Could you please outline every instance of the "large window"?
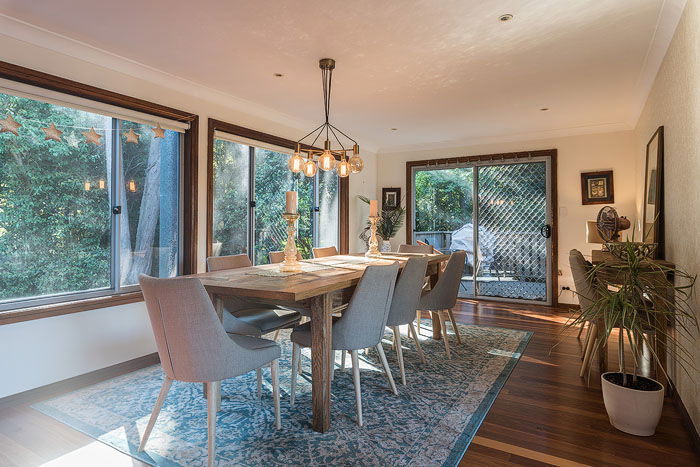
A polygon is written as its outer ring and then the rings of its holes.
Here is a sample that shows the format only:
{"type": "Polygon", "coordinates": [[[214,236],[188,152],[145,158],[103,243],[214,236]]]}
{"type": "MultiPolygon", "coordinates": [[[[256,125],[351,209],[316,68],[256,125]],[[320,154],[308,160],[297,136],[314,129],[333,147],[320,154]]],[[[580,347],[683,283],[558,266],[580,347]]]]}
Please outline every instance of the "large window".
{"type": "Polygon", "coordinates": [[[4,124],[0,137],[0,309],[9,309],[134,290],[141,272],[162,278],[178,274],[181,262],[181,191],[182,125],[170,128],[165,120],[130,120],[103,110],[97,105],[93,112],[84,105],[58,102],[54,98],[28,97],[26,93],[0,91],[0,119],[11,118],[21,125],[15,133],[4,124]]]}
{"type": "Polygon", "coordinates": [[[286,242],[286,225],[281,217],[285,204],[285,191],[298,191],[298,210],[300,217],[297,227],[297,246],[305,259],[311,257],[311,248],[317,246],[335,246],[339,248],[339,181],[336,173],[320,171],[314,178],[308,178],[301,174],[294,174],[288,168],[287,164],[291,151],[285,148],[259,144],[217,132],[213,141],[212,174],[212,200],[211,251],[214,256],[247,253],[255,264],[268,264],[268,252],[283,250],[286,242]]]}

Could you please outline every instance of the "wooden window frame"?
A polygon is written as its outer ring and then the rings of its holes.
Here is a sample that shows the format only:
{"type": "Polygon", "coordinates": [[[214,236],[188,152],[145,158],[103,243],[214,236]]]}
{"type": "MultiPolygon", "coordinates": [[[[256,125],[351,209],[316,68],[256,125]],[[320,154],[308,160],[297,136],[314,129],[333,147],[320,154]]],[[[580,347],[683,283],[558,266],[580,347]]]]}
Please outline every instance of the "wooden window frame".
{"type": "Polygon", "coordinates": [[[557,174],[557,149],[546,149],[548,150],[527,151],[444,158],[410,161],[406,161],[406,243],[411,244],[413,240],[413,194],[414,190],[412,173],[415,167],[423,167],[484,161],[492,161],[520,159],[526,160],[533,157],[544,157],[550,159],[551,187],[552,231],[551,235],[552,243],[550,265],[552,274],[551,285],[551,294],[552,300],[551,307],[558,307],[558,233],[557,174]]]}
{"type": "MultiPolygon", "coordinates": [[[[260,142],[294,150],[296,146],[296,142],[288,139],[211,118],[208,118],[207,160],[207,211],[206,250],[207,257],[211,256],[212,252],[213,226],[213,180],[214,176],[213,169],[215,132],[218,131],[260,142]]],[[[339,249],[341,254],[347,254],[349,250],[349,177],[339,177],[339,221],[340,225],[339,234],[339,249]]]]}
{"type": "MultiPolygon", "coordinates": [[[[199,116],[191,113],[71,80],[6,62],[0,60],[0,77],[33,86],[160,117],[189,123],[190,128],[184,132],[184,141],[182,171],[183,193],[182,246],[182,274],[190,274],[196,272],[197,258],[197,248],[198,144],[199,116]]],[[[107,296],[12,310],[0,312],[0,325],[73,313],[136,302],[143,300],[141,292],[127,292],[107,296]]]]}

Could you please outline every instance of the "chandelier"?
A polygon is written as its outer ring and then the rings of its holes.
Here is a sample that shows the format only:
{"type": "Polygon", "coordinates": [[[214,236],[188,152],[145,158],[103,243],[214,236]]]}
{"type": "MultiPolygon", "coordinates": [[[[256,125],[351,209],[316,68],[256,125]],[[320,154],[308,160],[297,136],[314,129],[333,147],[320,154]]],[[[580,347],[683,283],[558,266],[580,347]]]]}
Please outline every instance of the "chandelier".
{"type": "Polygon", "coordinates": [[[357,173],[361,171],[364,164],[359,154],[359,146],[356,141],[340,130],[329,122],[332,72],[335,67],[335,59],[325,58],[318,61],[322,74],[325,120],[322,124],[302,138],[297,141],[295,151],[288,163],[289,169],[295,173],[302,172],[308,177],[313,177],[316,173],[318,168],[325,171],[335,170],[339,177],[347,177],[352,173],[357,173]],[[317,149],[313,147],[321,136],[324,136],[324,149],[317,149]],[[331,136],[340,148],[333,149],[331,145],[331,136]],[[346,146],[342,143],[339,134],[346,140],[346,146]],[[305,140],[310,140],[314,137],[310,144],[303,144],[305,140]],[[317,162],[313,159],[318,156],[317,162]],[[350,151],[352,155],[348,158],[350,151]]]}

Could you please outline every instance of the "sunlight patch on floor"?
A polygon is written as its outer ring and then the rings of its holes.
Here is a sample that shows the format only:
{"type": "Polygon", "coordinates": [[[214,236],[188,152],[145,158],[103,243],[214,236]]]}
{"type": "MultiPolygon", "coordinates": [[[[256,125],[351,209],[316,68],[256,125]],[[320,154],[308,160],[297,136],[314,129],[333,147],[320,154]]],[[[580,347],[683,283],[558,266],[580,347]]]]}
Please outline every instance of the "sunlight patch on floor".
{"type": "Polygon", "coordinates": [[[94,441],[86,445],[43,464],[42,467],[92,467],[96,465],[103,467],[134,467],[134,459],[99,441],[94,441]]]}

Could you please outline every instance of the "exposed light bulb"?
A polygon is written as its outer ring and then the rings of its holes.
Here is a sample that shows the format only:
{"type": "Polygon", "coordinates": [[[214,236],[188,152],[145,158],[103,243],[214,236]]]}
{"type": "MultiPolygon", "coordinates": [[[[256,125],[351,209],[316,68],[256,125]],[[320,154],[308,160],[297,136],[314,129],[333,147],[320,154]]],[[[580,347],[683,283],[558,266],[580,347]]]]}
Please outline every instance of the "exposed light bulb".
{"type": "Polygon", "coordinates": [[[338,164],[336,168],[337,173],[339,177],[348,177],[350,173],[351,170],[350,165],[347,160],[343,157],[341,161],[338,164]]]}
{"type": "Polygon", "coordinates": [[[315,175],[317,171],[317,167],[313,159],[308,159],[305,163],[303,167],[304,176],[311,177],[315,176],[315,175]]]}
{"type": "Polygon", "coordinates": [[[359,155],[360,154],[355,154],[348,160],[349,166],[350,164],[350,169],[352,173],[358,173],[363,169],[364,163],[362,159],[359,155]]]}
{"type": "Polygon", "coordinates": [[[328,171],[333,170],[336,164],[336,160],[330,151],[330,150],[326,149],[318,159],[318,167],[324,171],[328,171]]]}
{"type": "Polygon", "coordinates": [[[288,167],[293,173],[297,173],[302,171],[304,166],[304,160],[298,152],[295,152],[292,157],[288,160],[288,167]]]}

